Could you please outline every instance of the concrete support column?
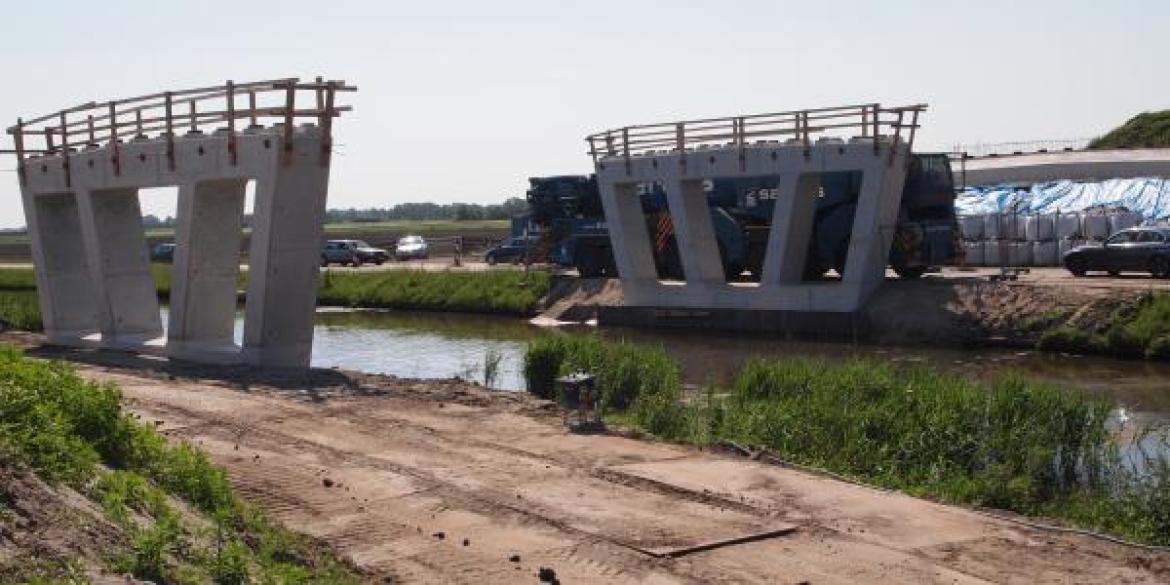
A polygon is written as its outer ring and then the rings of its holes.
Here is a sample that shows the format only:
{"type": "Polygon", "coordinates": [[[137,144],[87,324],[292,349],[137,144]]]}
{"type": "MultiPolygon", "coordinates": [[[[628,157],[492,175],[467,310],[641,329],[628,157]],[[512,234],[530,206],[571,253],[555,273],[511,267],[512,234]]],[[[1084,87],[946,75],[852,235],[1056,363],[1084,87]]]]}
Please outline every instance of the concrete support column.
{"type": "Polygon", "coordinates": [[[689,283],[723,283],[727,280],[724,272],[705,191],[702,179],[688,179],[676,178],[664,184],[684,272],[685,280],[689,283]]]}
{"type": "Polygon", "coordinates": [[[113,347],[136,346],[147,340],[161,336],[162,332],[156,285],[152,277],[137,188],[120,188],[77,192],[81,232],[85,246],[87,261],[93,283],[93,292],[98,304],[99,324],[103,345],[113,347]]]}
{"type": "Polygon", "coordinates": [[[257,177],[256,183],[243,347],[245,359],[253,365],[280,367],[304,367],[310,362],[323,220],[326,202],[329,169],[327,165],[302,162],[320,160],[320,132],[311,128],[298,130],[294,143],[294,150],[281,156],[294,162],[279,161],[257,177]]]}
{"type": "Polygon", "coordinates": [[[51,343],[73,343],[82,337],[99,331],[98,306],[82,236],[77,198],[74,193],[58,193],[37,195],[25,191],[23,200],[36,273],[38,293],[45,333],[51,343]]]}
{"type": "Polygon", "coordinates": [[[778,185],[779,195],[775,203],[762,272],[761,286],[784,284],[797,284],[802,281],[813,224],[819,180],[816,174],[789,173],[782,175],[778,185]]]}
{"type": "MultiPolygon", "coordinates": [[[[846,272],[841,283],[859,289],[859,298],[863,301],[878,288],[884,280],[888,257],[896,227],[898,210],[905,178],[906,157],[904,153],[895,156],[892,164],[884,164],[864,174],[858,199],[849,247],[846,272]]],[[[882,152],[882,161],[888,155],[882,152]]]]}
{"type": "Polygon", "coordinates": [[[621,278],[626,303],[633,305],[649,302],[653,300],[658,281],[646,223],[636,185],[629,183],[614,183],[606,181],[598,184],[606,219],[616,267],[621,278]]]}
{"type": "Polygon", "coordinates": [[[245,202],[246,179],[225,179],[179,185],[174,263],[168,330],[168,351],[172,356],[209,361],[230,361],[238,359],[239,349],[232,340],[237,300],[236,281],[239,270],[242,216],[245,202]]]}

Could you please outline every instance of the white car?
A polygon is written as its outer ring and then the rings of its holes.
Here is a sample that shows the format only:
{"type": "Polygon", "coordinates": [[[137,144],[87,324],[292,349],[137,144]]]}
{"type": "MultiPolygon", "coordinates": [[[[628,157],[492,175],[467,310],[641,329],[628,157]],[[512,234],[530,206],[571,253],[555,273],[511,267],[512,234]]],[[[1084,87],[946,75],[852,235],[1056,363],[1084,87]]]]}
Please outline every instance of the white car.
{"type": "Polygon", "coordinates": [[[429,256],[429,247],[426,241],[420,236],[407,236],[398,240],[395,250],[395,256],[397,260],[403,261],[413,259],[427,259],[429,256]]]}

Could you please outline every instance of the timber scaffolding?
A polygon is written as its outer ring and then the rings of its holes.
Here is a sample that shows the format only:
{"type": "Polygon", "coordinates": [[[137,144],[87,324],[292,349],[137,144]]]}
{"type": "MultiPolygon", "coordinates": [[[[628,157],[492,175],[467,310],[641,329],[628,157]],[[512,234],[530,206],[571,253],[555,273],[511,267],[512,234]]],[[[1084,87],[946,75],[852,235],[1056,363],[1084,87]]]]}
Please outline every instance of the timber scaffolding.
{"type": "Polygon", "coordinates": [[[104,102],[89,102],[26,121],[20,118],[6,132],[12,136],[18,163],[17,169],[22,185],[27,184],[27,162],[43,156],[61,156],[66,186],[71,184],[70,155],[79,151],[108,147],[113,173],[120,176],[122,168],[120,145],[128,141],[145,141],[154,133],[165,140],[168,170],[175,171],[175,138],[177,129],[187,128],[187,135],[199,135],[206,127],[222,124],[213,131],[227,134],[229,160],[232,165],[238,164],[237,141],[238,137],[237,120],[248,120],[245,132],[263,128],[262,121],[272,121],[276,127],[283,125],[283,152],[292,153],[295,122],[306,119],[314,121],[322,131],[321,164],[327,166],[332,150],[332,120],[353,108],[336,104],[336,93],[356,91],[356,87],[348,85],[342,80],[324,80],[318,76],[314,81],[304,82],[298,78],[285,78],[236,84],[230,80],[223,85],[162,92],[104,102]],[[298,93],[311,93],[315,107],[297,109],[298,93]],[[237,100],[245,100],[246,107],[237,107],[237,100]]]}
{"type": "MultiPolygon", "coordinates": [[[[875,103],[791,111],[629,126],[602,131],[586,137],[594,164],[606,159],[621,158],[629,171],[634,158],[721,148],[740,149],[741,168],[746,164],[747,150],[756,147],[773,147],[780,144],[801,147],[806,158],[810,157],[816,140],[844,136],[854,141],[870,139],[875,155],[884,137],[892,141],[894,146],[912,148],[919,122],[919,116],[928,107],[924,104],[890,107],[875,103]]],[[[680,163],[685,173],[686,157],[680,157],[680,163]]]]}

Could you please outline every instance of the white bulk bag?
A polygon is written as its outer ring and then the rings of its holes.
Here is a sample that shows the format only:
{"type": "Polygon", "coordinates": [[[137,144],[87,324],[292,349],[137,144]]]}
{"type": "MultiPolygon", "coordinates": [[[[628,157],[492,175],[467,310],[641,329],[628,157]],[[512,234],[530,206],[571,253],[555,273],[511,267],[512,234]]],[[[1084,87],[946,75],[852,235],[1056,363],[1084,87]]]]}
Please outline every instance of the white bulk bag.
{"type": "Polygon", "coordinates": [[[1072,213],[1058,213],[1056,217],[1055,237],[1061,240],[1081,237],[1081,215],[1074,212],[1072,213]]]}

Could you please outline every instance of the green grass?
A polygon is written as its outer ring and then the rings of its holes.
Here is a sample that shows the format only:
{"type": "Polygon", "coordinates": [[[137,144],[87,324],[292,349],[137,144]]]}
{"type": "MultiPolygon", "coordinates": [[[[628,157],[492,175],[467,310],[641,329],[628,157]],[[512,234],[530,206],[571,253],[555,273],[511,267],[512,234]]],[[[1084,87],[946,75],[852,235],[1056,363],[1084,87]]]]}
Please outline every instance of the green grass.
{"type": "Polygon", "coordinates": [[[1094,140],[1089,145],[1089,149],[1133,148],[1170,147],[1170,110],[1142,113],[1128,120],[1125,124],[1094,140]]]}
{"type": "MultiPolygon", "coordinates": [[[[549,293],[551,275],[538,271],[499,270],[481,271],[453,271],[387,270],[363,272],[322,272],[318,289],[318,306],[330,306],[523,315],[534,314],[539,300],[549,293]]],[[[42,327],[35,291],[36,287],[33,270],[29,268],[0,268],[0,320],[17,329],[36,331],[42,327]]],[[[160,300],[166,301],[170,297],[173,267],[169,264],[154,263],[152,271],[160,300]]],[[[246,287],[246,272],[241,272],[237,287],[242,290],[246,287]]]]}
{"type": "Polygon", "coordinates": [[[538,302],[549,290],[551,278],[547,273],[534,271],[530,272],[508,270],[475,272],[447,271],[388,270],[372,272],[324,272],[320,278],[318,290],[318,306],[332,306],[449,311],[527,315],[534,313],[538,302]]]}
{"type": "Polygon", "coordinates": [[[85,381],[63,363],[27,359],[11,347],[0,347],[0,459],[9,465],[27,466],[48,481],[67,483],[100,504],[108,518],[123,530],[127,544],[123,550],[104,551],[109,570],[132,572],[136,577],[165,583],[248,582],[301,583],[350,583],[358,580],[342,563],[305,539],[276,526],[235,494],[223,470],[212,465],[204,454],[188,443],[173,443],[120,409],[121,392],[114,386],[85,381]],[[199,522],[178,511],[179,500],[201,514],[199,522]]]}
{"type": "Polygon", "coordinates": [[[768,448],[783,459],[847,475],[872,484],[945,500],[1058,518],[1150,543],[1170,544],[1170,437],[1156,437],[1163,450],[1138,462],[1124,459],[1108,428],[1109,403],[1015,376],[984,383],[921,368],[898,368],[866,359],[839,364],[799,359],[749,360],[727,388],[711,387],[700,393],[684,393],[678,379],[678,366],[659,349],[626,344],[608,345],[593,337],[556,337],[530,342],[524,370],[529,390],[542,396],[554,396],[553,377],[581,368],[596,373],[609,417],[669,440],[701,444],[727,439],[768,448]]]}
{"type": "Polygon", "coordinates": [[[1037,346],[1041,350],[1081,353],[1093,353],[1152,359],[1170,359],[1170,294],[1147,292],[1115,309],[1095,331],[1068,325],[1059,325],[1043,333],[1039,339],[1037,346]]]}
{"type": "Polygon", "coordinates": [[[0,290],[0,322],[6,327],[27,331],[39,331],[43,328],[38,299],[35,291],[10,291],[0,290]]]}

